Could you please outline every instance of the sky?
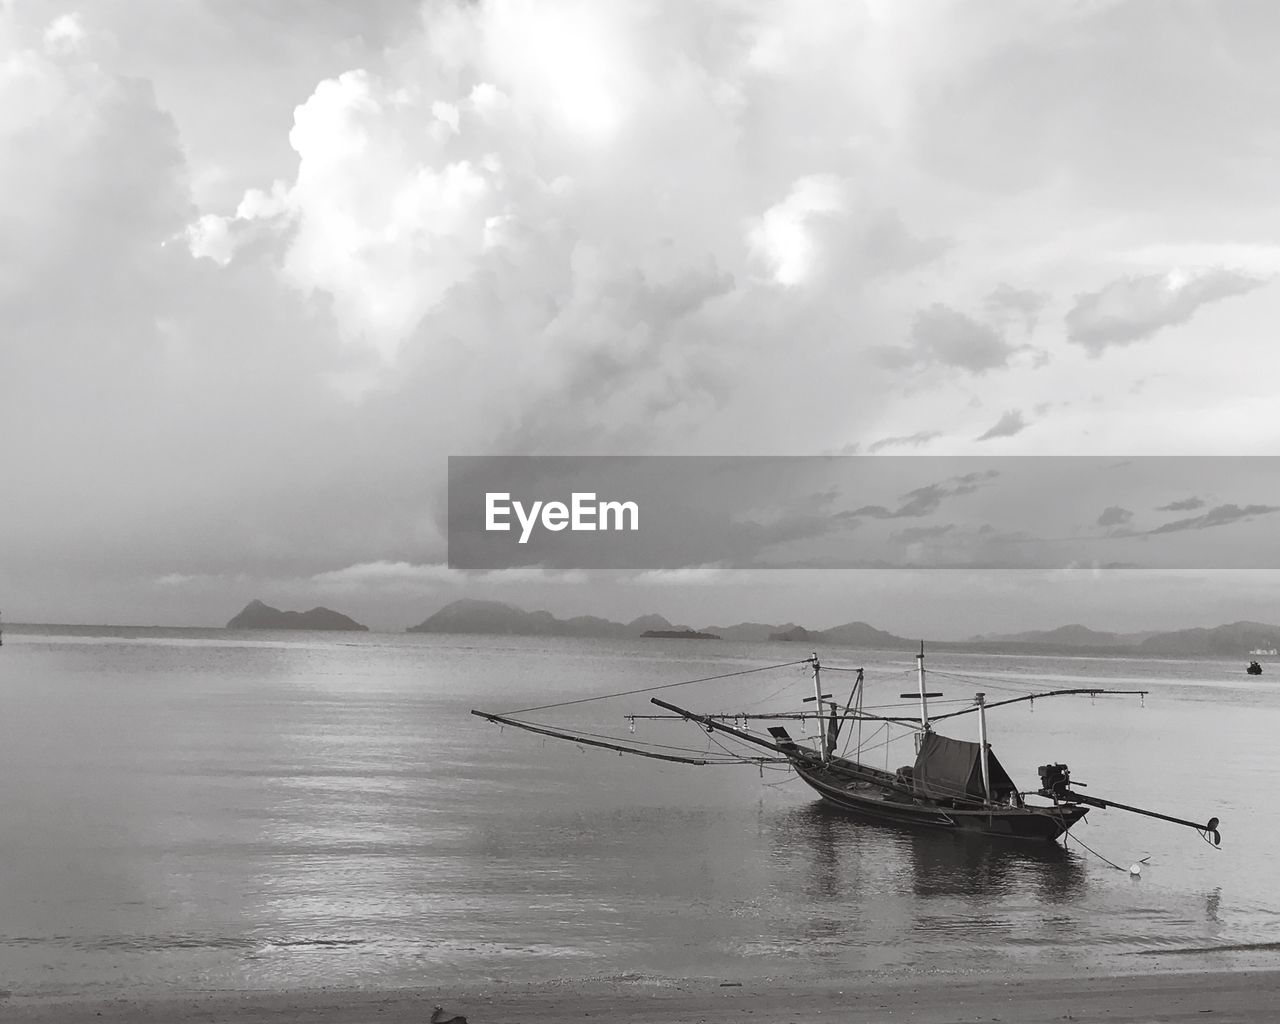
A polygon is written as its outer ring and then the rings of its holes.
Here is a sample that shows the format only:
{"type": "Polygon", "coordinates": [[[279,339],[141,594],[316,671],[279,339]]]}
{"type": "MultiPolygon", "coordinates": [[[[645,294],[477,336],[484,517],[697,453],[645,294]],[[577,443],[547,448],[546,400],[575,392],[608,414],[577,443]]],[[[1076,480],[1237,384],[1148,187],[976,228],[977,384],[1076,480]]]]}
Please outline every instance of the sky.
{"type": "MultiPolygon", "coordinates": [[[[730,572],[698,562],[657,574],[518,570],[467,573],[446,566],[448,455],[1268,456],[1278,452],[1279,302],[1280,8],[1262,1],[1080,0],[1047,3],[856,0],[477,0],[94,0],[0,0],[0,607],[6,620],[221,625],[253,597],[283,607],[333,606],[379,629],[402,629],[462,595],[625,619],[651,610],[691,621],[792,620],[819,627],[859,618],[902,634],[944,637],[1073,623],[1135,629],[1280,619],[1280,576],[1264,570],[1119,571],[1072,559],[1050,569],[730,572]]],[[[1245,510],[1255,531],[1280,505],[1273,483],[1250,472],[1169,498],[1245,510]]],[[[1096,526],[1121,529],[1136,511],[1098,485],[1096,526]]]]}

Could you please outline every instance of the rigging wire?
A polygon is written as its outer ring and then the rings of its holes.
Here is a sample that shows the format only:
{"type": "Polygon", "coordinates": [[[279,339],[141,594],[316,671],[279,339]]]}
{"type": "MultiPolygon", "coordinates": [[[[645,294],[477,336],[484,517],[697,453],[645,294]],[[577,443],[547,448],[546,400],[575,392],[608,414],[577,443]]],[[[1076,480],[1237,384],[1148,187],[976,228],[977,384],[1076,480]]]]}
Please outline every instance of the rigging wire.
{"type": "Polygon", "coordinates": [[[770,694],[755,701],[747,703],[746,707],[755,707],[778,696],[786,690],[789,689],[795,685],[794,681],[789,681],[781,687],[770,694]]]}
{"type": "Polygon", "coordinates": [[[505,712],[503,714],[509,716],[603,700],[619,697],[659,691],[677,687],[784,668],[806,663],[809,659],[801,659],[795,661],[746,669],[677,682],[575,699],[505,712]]]}
{"type": "MultiPolygon", "coordinates": [[[[998,677],[970,674],[959,674],[936,670],[931,670],[932,675],[969,683],[975,683],[1015,693],[1023,693],[1038,694],[1051,692],[1055,687],[1055,683],[1032,683],[1012,681],[1006,676],[998,677]]],[[[1076,677],[1066,676],[1062,679],[1074,681],[1076,677]]],[[[1099,686],[1099,690],[1107,687],[1099,686]]]]}

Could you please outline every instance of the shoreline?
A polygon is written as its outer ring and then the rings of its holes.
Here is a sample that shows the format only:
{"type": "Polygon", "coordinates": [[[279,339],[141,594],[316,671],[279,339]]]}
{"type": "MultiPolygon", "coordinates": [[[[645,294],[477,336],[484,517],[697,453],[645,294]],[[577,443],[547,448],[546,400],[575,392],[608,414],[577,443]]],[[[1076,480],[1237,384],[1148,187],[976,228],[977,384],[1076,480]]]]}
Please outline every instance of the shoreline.
{"type": "Polygon", "coordinates": [[[1280,997],[1280,968],[1267,970],[1163,971],[1138,974],[1087,974],[1034,977],[927,975],[886,979],[770,979],[725,983],[705,979],[579,980],[499,984],[478,988],[431,986],[409,989],[314,989],[283,991],[161,993],[110,997],[10,996],[0,999],[0,1015],[11,1024],[123,1024],[134,1022],[220,1021],[229,1024],[281,1024],[291,1021],[337,1024],[376,1021],[382,1024],[427,1024],[436,1005],[444,1008],[443,1019],[465,1015],[469,1024],[560,1024],[566,1020],[624,1021],[633,1024],[726,1024],[751,1016],[763,1022],[880,1024],[891,1019],[930,1024],[996,1020],[1016,1024],[1046,1024],[1063,1021],[1141,1024],[1152,1021],[1208,1020],[1227,1024],[1272,1020],[1280,997]]]}

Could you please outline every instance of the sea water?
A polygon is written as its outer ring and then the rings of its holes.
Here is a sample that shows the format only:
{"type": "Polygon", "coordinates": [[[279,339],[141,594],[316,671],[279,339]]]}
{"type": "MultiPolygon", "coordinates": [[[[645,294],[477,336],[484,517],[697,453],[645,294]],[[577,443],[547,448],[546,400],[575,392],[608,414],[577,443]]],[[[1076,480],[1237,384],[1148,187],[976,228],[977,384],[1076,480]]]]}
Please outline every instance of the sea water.
{"type": "MultiPolygon", "coordinates": [[[[1280,678],[1245,676],[1243,661],[1020,657],[943,653],[929,659],[935,713],[1050,687],[1097,686],[1149,690],[1147,697],[1050,698],[989,713],[992,748],[1021,787],[1035,789],[1037,765],[1063,760],[1092,794],[1199,820],[1220,816],[1224,844],[1216,850],[1190,829],[1112,810],[1092,810],[1066,850],[859,824],[824,806],[790,771],[774,765],[692,766],[638,758],[487,724],[468,710],[507,711],[797,661],[809,653],[790,644],[30,627],[6,632],[0,655],[0,989],[32,994],[483,984],[557,978],[833,978],[916,972],[1066,972],[1273,966],[1280,950],[1280,830],[1273,799],[1280,717],[1280,678]]],[[[527,713],[526,718],[623,742],[663,743],[670,752],[721,754],[721,739],[690,723],[626,717],[660,713],[642,693],[527,713]]],[[[692,709],[738,713],[798,708],[813,680],[795,665],[657,692],[692,709]]],[[[907,653],[825,649],[824,689],[846,700],[855,676],[835,669],[866,667],[866,704],[914,714],[915,662],[907,653]]],[[[891,741],[867,725],[861,738],[869,760],[893,769],[914,759],[909,736],[891,741]]],[[[948,735],[977,738],[973,715],[938,724],[948,735]]],[[[813,739],[813,727],[787,723],[795,737],[813,739]]]]}

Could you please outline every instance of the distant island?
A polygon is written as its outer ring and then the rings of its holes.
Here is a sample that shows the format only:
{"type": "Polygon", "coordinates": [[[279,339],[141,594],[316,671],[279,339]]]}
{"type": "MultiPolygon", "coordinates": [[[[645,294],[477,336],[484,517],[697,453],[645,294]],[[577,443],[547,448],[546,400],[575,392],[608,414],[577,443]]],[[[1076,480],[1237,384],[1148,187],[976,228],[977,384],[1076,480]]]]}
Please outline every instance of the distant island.
{"type": "Polygon", "coordinates": [[[568,619],[560,619],[545,611],[529,612],[512,605],[496,601],[461,599],[446,606],[419,624],[408,629],[409,633],[471,633],[478,634],[612,638],[641,637],[647,632],[686,633],[694,632],[689,626],[673,623],[659,615],[643,615],[626,624],[594,616],[580,616],[568,619]]]}
{"type": "Polygon", "coordinates": [[[592,615],[561,619],[546,611],[527,611],[503,602],[471,599],[462,599],[451,603],[408,631],[414,633],[462,633],[508,635],[591,637],[597,638],[656,637],[690,639],[725,639],[735,641],[762,642],[793,640],[831,645],[871,647],[882,649],[912,650],[918,642],[878,630],[863,622],[852,622],[823,631],[811,631],[790,623],[781,626],[759,623],[742,623],[731,626],[708,626],[698,629],[682,624],[674,624],[659,614],[646,614],[624,624],[592,615]]]}
{"type": "Polygon", "coordinates": [[[972,637],[968,644],[972,648],[1043,650],[1047,653],[1116,653],[1152,656],[1243,656],[1259,649],[1280,647],[1280,626],[1248,621],[1241,621],[1210,628],[1193,628],[1162,632],[1115,633],[1093,630],[1078,624],[1064,626],[1054,630],[980,636],[972,637]]]}
{"type": "Polygon", "coordinates": [[[227,623],[227,629],[323,630],[346,631],[367,631],[368,627],[340,613],[324,607],[316,607],[304,612],[284,611],[267,605],[255,599],[227,623]]]}
{"type": "MultiPolygon", "coordinates": [[[[788,642],[806,645],[914,652],[920,642],[878,629],[860,620],[820,630],[810,629],[793,623],[775,624],[745,622],[734,625],[708,625],[699,629],[671,622],[659,614],[645,614],[625,624],[593,615],[561,619],[546,611],[529,611],[498,601],[464,599],[452,602],[407,631],[415,633],[453,633],[600,638],[641,638],[720,639],[743,642],[788,642]]],[[[1051,629],[1007,634],[983,634],[963,640],[929,641],[932,650],[965,653],[1017,653],[1049,655],[1117,655],[1134,657],[1199,656],[1245,657],[1258,650],[1280,649],[1280,626],[1244,621],[1213,627],[1160,632],[1113,633],[1074,624],[1051,629]]]]}

